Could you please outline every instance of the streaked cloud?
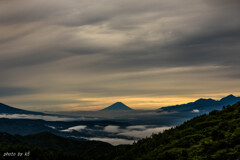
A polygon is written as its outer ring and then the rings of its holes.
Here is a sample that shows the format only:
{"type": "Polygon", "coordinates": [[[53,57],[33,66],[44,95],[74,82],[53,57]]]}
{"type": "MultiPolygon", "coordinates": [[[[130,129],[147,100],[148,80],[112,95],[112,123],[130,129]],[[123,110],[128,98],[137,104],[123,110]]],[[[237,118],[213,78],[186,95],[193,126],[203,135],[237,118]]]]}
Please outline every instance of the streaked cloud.
{"type": "Polygon", "coordinates": [[[19,1],[13,0],[11,1],[0,1],[0,71],[1,75],[0,84],[0,98],[4,103],[15,104],[22,108],[33,108],[33,110],[71,110],[86,109],[95,110],[101,108],[116,99],[127,99],[128,105],[134,108],[156,108],[173,104],[173,102],[164,102],[171,97],[171,101],[177,99],[181,102],[186,102],[186,98],[194,99],[204,96],[214,98],[224,96],[231,93],[239,95],[238,87],[240,82],[239,76],[240,42],[240,23],[239,16],[240,4],[238,0],[197,0],[193,1],[189,0],[182,1],[174,0],[151,0],[147,1],[131,0],[116,1],[108,0],[99,1],[73,0],[66,1],[62,0],[23,0],[19,1]],[[53,102],[61,97],[65,97],[60,104],[53,102]],[[95,100],[83,103],[77,99],[88,99],[95,100]],[[139,97],[145,101],[140,104],[134,101],[139,97]],[[41,102],[53,101],[50,106],[41,102]],[[74,103],[65,103],[72,100],[74,103]]]}
{"type": "Polygon", "coordinates": [[[129,126],[124,129],[119,129],[119,126],[107,126],[108,128],[108,130],[105,129],[106,127],[104,129],[104,131],[109,132],[115,133],[118,135],[125,136],[130,138],[134,138],[136,140],[132,140],[121,138],[108,138],[110,137],[102,138],[95,137],[93,138],[89,138],[90,140],[94,140],[103,141],[109,143],[113,145],[127,144],[131,144],[135,141],[140,140],[138,139],[149,137],[153,134],[155,133],[156,134],[164,131],[165,130],[172,128],[172,127],[165,126],[167,127],[156,127],[144,125],[139,125],[135,126],[129,126]]]}
{"type": "Polygon", "coordinates": [[[48,121],[65,121],[74,120],[74,118],[62,117],[55,116],[39,115],[23,114],[0,114],[0,118],[16,119],[42,119],[48,121]]]}
{"type": "Polygon", "coordinates": [[[20,95],[33,94],[35,93],[34,89],[30,88],[19,87],[9,86],[11,87],[5,86],[1,87],[0,85],[0,97],[7,97],[20,95]]]}
{"type": "Polygon", "coordinates": [[[69,128],[64,130],[60,130],[63,132],[69,132],[76,131],[80,131],[86,128],[88,126],[84,125],[81,125],[72,127],[69,128]]]}
{"type": "MultiPolygon", "coordinates": [[[[97,118],[85,117],[72,117],[64,116],[44,115],[39,115],[23,114],[0,114],[0,118],[17,119],[40,119],[48,121],[65,121],[82,120],[97,120],[97,118]]],[[[71,127],[70,129],[72,129],[71,127]]],[[[75,129],[74,127],[73,129],[75,129]]],[[[76,129],[78,129],[77,127],[76,129]]]]}
{"type": "Polygon", "coordinates": [[[104,127],[104,129],[105,132],[117,133],[119,135],[125,136],[136,139],[142,138],[149,137],[154,133],[156,134],[157,133],[163,132],[163,131],[171,128],[173,127],[167,126],[160,127],[154,126],[144,125],[128,126],[125,128],[120,128],[120,126],[113,126],[111,125],[104,127]]]}
{"type": "Polygon", "coordinates": [[[143,130],[138,130],[126,131],[118,134],[120,135],[129,136],[129,137],[142,138],[150,137],[151,135],[155,133],[155,134],[157,133],[164,132],[162,131],[172,128],[170,127],[158,127],[154,128],[150,128],[143,130]]]}
{"type": "Polygon", "coordinates": [[[97,137],[93,138],[89,138],[89,140],[101,141],[109,143],[115,146],[117,145],[126,144],[133,144],[134,142],[134,140],[123,139],[119,138],[100,138],[97,137]]]}

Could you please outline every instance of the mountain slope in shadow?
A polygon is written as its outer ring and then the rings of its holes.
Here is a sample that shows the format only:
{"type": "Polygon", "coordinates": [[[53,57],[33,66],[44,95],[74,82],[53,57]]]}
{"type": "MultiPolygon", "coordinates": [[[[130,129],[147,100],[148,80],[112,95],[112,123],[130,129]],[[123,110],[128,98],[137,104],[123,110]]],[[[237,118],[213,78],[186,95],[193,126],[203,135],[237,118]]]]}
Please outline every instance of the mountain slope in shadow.
{"type": "Polygon", "coordinates": [[[21,109],[20,109],[6,105],[7,104],[0,103],[0,114],[25,114],[40,115],[44,115],[44,113],[39,112],[29,111],[21,109]]]}

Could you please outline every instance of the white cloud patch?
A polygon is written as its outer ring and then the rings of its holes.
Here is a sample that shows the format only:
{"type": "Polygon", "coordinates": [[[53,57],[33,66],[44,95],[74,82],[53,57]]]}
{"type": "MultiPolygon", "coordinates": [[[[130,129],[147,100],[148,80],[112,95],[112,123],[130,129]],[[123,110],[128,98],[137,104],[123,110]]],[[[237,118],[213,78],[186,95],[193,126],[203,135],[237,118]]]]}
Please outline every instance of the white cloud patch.
{"type": "Polygon", "coordinates": [[[88,126],[84,125],[80,125],[78,126],[70,127],[70,128],[63,130],[60,131],[65,132],[71,132],[75,130],[76,131],[80,131],[86,128],[88,126]]]}
{"type": "MultiPolygon", "coordinates": [[[[118,135],[130,137],[135,139],[135,141],[137,140],[142,138],[149,137],[154,133],[159,133],[171,128],[172,127],[167,126],[163,127],[150,128],[146,128],[150,126],[145,125],[141,125],[129,126],[124,129],[120,129],[120,127],[118,126],[109,125],[104,128],[104,131],[109,132],[115,133],[118,135]]],[[[121,138],[110,138],[104,137],[106,138],[100,138],[96,137],[94,138],[89,138],[89,140],[94,140],[101,141],[109,143],[113,145],[128,144],[132,144],[134,141],[134,140],[125,139],[121,138]]]]}
{"type": "Polygon", "coordinates": [[[104,128],[104,131],[107,132],[115,133],[119,135],[130,137],[133,137],[137,139],[142,138],[148,137],[152,135],[153,133],[157,133],[164,132],[162,131],[172,128],[169,126],[160,127],[156,127],[145,125],[139,125],[129,126],[124,129],[120,129],[120,127],[119,126],[109,125],[104,128]]]}
{"type": "Polygon", "coordinates": [[[194,109],[190,112],[195,113],[199,113],[201,111],[197,109],[194,109]]]}
{"type": "Polygon", "coordinates": [[[100,138],[94,137],[96,138],[89,138],[89,140],[101,141],[109,143],[115,146],[117,145],[126,144],[133,144],[134,140],[130,140],[118,138],[100,138]]]}
{"type": "Polygon", "coordinates": [[[165,130],[172,128],[170,127],[159,127],[155,128],[147,128],[149,129],[138,131],[140,130],[134,130],[126,131],[118,134],[120,135],[129,136],[129,137],[142,138],[148,137],[152,135],[153,133],[157,133],[162,132],[165,130]]]}

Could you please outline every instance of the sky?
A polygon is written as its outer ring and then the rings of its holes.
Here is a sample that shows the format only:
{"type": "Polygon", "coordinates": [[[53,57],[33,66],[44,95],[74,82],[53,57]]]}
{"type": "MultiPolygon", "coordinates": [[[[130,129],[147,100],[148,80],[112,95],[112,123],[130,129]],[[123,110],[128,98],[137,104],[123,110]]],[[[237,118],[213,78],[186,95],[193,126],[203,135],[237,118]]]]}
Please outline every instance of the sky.
{"type": "Polygon", "coordinates": [[[66,0],[0,0],[0,102],[9,104],[19,108],[38,111],[89,110],[98,110],[108,106],[117,101],[121,101],[130,107],[136,109],[154,109],[169,105],[185,103],[200,98],[212,98],[219,99],[230,94],[240,95],[239,89],[240,81],[240,0],[151,0],[66,0]]]}

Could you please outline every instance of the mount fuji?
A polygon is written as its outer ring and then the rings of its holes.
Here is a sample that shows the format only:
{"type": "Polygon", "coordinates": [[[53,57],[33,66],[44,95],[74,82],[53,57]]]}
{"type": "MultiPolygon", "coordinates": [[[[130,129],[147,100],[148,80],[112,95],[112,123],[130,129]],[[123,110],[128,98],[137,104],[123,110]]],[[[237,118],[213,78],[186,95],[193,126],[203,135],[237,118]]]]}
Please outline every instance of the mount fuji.
{"type": "Polygon", "coordinates": [[[129,110],[127,111],[132,110],[134,109],[132,109],[121,102],[117,102],[113,104],[108,107],[105,108],[100,111],[121,111],[126,110],[124,111],[129,110]]]}

